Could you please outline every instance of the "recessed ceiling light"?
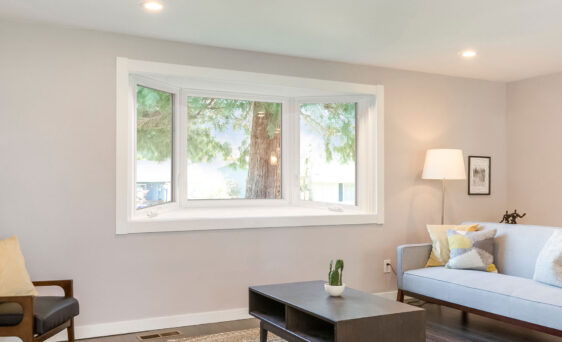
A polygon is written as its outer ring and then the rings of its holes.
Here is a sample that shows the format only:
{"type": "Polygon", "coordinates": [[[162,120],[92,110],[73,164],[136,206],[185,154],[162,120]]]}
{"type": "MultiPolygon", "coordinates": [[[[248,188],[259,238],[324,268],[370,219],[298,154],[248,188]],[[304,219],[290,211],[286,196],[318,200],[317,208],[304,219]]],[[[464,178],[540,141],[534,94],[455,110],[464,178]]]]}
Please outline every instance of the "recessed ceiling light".
{"type": "Polygon", "coordinates": [[[463,50],[465,51],[461,51],[460,54],[463,57],[468,57],[466,58],[475,57],[477,55],[476,51],[472,50],[463,50]]]}
{"type": "Polygon", "coordinates": [[[148,1],[143,3],[143,7],[148,10],[151,11],[155,11],[153,12],[159,11],[163,9],[163,4],[157,1],[148,1]]]}

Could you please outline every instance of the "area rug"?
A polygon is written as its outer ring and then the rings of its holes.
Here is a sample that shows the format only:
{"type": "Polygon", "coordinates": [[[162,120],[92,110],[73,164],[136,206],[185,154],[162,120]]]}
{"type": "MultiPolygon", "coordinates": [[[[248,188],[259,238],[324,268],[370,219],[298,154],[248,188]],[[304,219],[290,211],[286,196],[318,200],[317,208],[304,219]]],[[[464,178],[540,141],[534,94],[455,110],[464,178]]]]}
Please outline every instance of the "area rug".
{"type": "MultiPolygon", "coordinates": [[[[259,337],[260,333],[258,327],[253,329],[249,329],[215,334],[196,337],[191,337],[175,339],[168,339],[168,342],[259,342],[259,337]]],[[[278,337],[273,334],[268,333],[268,342],[284,342],[285,340],[278,337]]]]}

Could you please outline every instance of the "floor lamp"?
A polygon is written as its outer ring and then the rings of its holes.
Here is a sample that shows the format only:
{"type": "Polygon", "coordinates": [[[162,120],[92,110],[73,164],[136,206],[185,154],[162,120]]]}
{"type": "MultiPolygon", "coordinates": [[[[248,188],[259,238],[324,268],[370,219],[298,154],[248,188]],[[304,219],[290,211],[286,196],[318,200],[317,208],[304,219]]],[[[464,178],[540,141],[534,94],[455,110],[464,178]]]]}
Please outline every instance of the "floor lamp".
{"type": "Polygon", "coordinates": [[[442,197],[441,224],[444,224],[445,189],[445,180],[462,180],[466,179],[463,154],[462,150],[456,149],[429,149],[426,153],[425,163],[422,175],[422,179],[442,180],[442,197]]]}

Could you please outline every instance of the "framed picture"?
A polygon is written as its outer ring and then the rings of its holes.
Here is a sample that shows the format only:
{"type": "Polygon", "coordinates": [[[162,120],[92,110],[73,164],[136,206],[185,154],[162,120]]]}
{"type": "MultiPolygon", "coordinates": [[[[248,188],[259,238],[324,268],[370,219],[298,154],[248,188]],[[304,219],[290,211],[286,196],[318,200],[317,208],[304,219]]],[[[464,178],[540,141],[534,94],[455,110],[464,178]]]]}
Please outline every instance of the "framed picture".
{"type": "Polygon", "coordinates": [[[491,157],[479,156],[468,156],[468,195],[490,195],[491,191],[491,157]]]}

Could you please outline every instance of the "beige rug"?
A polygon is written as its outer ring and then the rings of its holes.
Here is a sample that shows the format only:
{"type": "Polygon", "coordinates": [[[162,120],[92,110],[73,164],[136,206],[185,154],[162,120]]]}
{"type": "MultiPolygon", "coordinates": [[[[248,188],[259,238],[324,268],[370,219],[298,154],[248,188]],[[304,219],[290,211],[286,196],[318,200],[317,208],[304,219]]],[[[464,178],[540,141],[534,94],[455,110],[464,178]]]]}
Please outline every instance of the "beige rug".
{"type": "MultiPolygon", "coordinates": [[[[168,342],[259,342],[259,331],[258,327],[253,329],[249,329],[215,334],[196,337],[191,337],[175,339],[168,339],[168,342]]],[[[281,342],[286,341],[278,337],[271,333],[268,333],[268,342],[281,342]]]]}

